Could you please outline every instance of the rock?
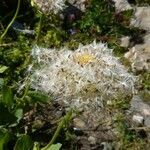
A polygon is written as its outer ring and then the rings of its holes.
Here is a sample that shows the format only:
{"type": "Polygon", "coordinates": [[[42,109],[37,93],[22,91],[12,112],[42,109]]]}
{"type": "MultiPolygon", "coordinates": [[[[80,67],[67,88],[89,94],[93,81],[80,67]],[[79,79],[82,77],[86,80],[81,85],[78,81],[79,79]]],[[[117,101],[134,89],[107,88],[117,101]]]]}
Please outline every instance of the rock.
{"type": "Polygon", "coordinates": [[[88,142],[89,140],[90,144],[94,144],[92,145],[96,144],[96,138],[95,138],[92,136],[91,136],[88,138],[88,142]]]}
{"type": "Polygon", "coordinates": [[[115,2],[115,6],[118,12],[124,11],[125,10],[132,9],[131,5],[129,4],[127,0],[112,0],[115,2]]]}
{"type": "Polygon", "coordinates": [[[86,127],[86,125],[84,121],[78,118],[76,118],[72,121],[74,122],[74,125],[77,129],[78,128],[82,129],[86,127]]]}
{"type": "Polygon", "coordinates": [[[65,1],[63,0],[32,0],[31,3],[32,6],[36,6],[38,9],[40,11],[45,14],[52,14],[52,13],[56,14],[63,10],[65,7],[65,1]]]}
{"type": "Polygon", "coordinates": [[[120,46],[124,47],[128,47],[129,46],[129,42],[130,38],[129,36],[124,36],[126,37],[122,37],[121,40],[121,45],[120,46]]]}
{"type": "Polygon", "coordinates": [[[131,105],[132,109],[137,111],[144,115],[145,116],[150,116],[150,106],[142,101],[142,100],[137,94],[135,97],[134,95],[131,101],[131,105]]]}
{"type": "Polygon", "coordinates": [[[138,125],[142,125],[144,122],[144,117],[140,115],[133,115],[132,120],[138,125]]]}
{"type": "Polygon", "coordinates": [[[136,7],[135,10],[136,8],[135,14],[133,19],[131,19],[131,26],[133,26],[138,27],[147,31],[146,35],[144,36],[143,37],[143,43],[134,45],[134,47],[130,48],[129,52],[127,52],[124,56],[131,64],[132,71],[134,72],[145,71],[149,71],[150,69],[150,16],[149,18],[150,12],[150,7],[136,7]]]}
{"type": "Polygon", "coordinates": [[[79,9],[83,12],[85,12],[87,5],[89,0],[68,0],[68,2],[79,9]]]}
{"type": "Polygon", "coordinates": [[[114,148],[112,143],[104,142],[101,143],[102,150],[113,150],[114,148]]]}
{"type": "Polygon", "coordinates": [[[134,27],[139,27],[146,30],[150,30],[150,16],[149,18],[150,14],[150,7],[136,7],[135,17],[132,19],[131,20],[131,25],[136,26],[134,27]]]}
{"type": "MultiPolygon", "coordinates": [[[[139,114],[141,114],[137,116],[143,116],[144,118],[144,124],[146,127],[150,127],[150,106],[142,101],[142,99],[138,96],[133,96],[132,100],[131,101],[131,109],[130,110],[134,113],[139,114]]],[[[139,117],[137,117],[132,118],[140,121],[143,119],[139,117]]]]}
{"type": "Polygon", "coordinates": [[[150,68],[150,61],[149,63],[150,55],[150,42],[147,43],[147,40],[145,44],[138,44],[133,47],[128,51],[130,52],[125,53],[124,57],[131,63],[131,67],[133,72],[144,71],[146,70],[147,72],[150,68]]]}

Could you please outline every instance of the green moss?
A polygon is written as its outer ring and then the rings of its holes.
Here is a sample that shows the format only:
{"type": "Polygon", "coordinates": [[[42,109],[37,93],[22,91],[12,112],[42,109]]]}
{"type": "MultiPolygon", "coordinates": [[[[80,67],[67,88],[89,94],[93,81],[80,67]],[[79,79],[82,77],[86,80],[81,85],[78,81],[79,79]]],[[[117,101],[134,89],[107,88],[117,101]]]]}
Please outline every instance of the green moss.
{"type": "Polygon", "coordinates": [[[29,40],[26,39],[24,35],[19,35],[17,39],[17,43],[13,46],[9,47],[4,47],[1,49],[0,56],[0,63],[8,67],[7,71],[4,74],[3,72],[3,77],[6,78],[7,82],[10,84],[12,84],[16,82],[22,76],[24,76],[24,72],[29,64],[30,54],[31,49],[30,45],[29,40]]]}
{"type": "Polygon", "coordinates": [[[63,41],[64,40],[66,35],[65,32],[59,30],[53,29],[49,30],[48,30],[46,34],[43,38],[44,42],[43,40],[44,45],[45,43],[44,47],[60,47],[62,45],[63,41]]]}
{"type": "Polygon", "coordinates": [[[148,103],[149,105],[150,103],[150,91],[146,90],[144,90],[140,92],[140,95],[143,101],[148,103]]]}
{"type": "Polygon", "coordinates": [[[87,32],[87,31],[92,34],[95,33],[95,34],[104,35],[111,35],[118,36],[121,34],[125,34],[129,31],[128,30],[129,21],[131,17],[133,12],[132,10],[128,10],[117,14],[115,11],[115,7],[106,0],[101,1],[97,0],[92,0],[91,5],[83,16],[81,20],[79,20],[78,25],[82,31],[87,32]]]}
{"type": "Polygon", "coordinates": [[[73,49],[73,50],[78,48],[79,44],[85,44],[83,45],[93,42],[94,38],[94,37],[91,36],[90,38],[89,35],[85,33],[83,33],[79,32],[81,33],[77,33],[75,34],[70,36],[70,37],[64,44],[64,46],[68,47],[69,49],[73,49]]]}

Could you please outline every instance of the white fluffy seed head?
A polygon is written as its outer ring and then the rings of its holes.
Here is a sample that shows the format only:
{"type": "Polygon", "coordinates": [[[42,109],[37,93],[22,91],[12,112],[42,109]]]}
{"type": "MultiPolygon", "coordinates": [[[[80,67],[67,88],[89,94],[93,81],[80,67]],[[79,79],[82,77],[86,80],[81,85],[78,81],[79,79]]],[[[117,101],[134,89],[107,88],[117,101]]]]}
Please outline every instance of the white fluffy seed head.
{"type": "Polygon", "coordinates": [[[61,9],[62,11],[65,6],[65,0],[32,0],[33,6],[35,4],[39,9],[41,11],[46,14],[48,14],[52,13],[57,14],[61,9]]]}
{"type": "Polygon", "coordinates": [[[40,48],[36,46],[33,48],[32,53],[33,58],[36,60],[36,67],[33,67],[31,78],[31,85],[33,89],[51,94],[58,100],[60,100],[71,106],[76,107],[84,106],[85,107],[89,105],[94,106],[103,106],[103,101],[108,100],[115,99],[121,96],[122,97],[132,94],[134,86],[135,78],[133,75],[129,74],[123,65],[121,65],[116,57],[114,57],[112,50],[108,48],[106,44],[93,42],[94,43],[84,46],[80,45],[78,49],[74,51],[68,50],[65,48],[60,50],[40,48]]]}

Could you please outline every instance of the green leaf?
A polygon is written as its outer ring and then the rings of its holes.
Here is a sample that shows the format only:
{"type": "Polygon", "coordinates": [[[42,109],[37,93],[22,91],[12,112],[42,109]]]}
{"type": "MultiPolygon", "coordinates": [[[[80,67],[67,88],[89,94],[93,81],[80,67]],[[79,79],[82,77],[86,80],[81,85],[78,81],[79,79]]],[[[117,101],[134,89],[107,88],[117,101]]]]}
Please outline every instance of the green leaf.
{"type": "Polygon", "coordinates": [[[1,130],[0,131],[0,150],[6,150],[8,141],[10,140],[10,136],[9,132],[3,129],[1,130]]]}
{"type": "Polygon", "coordinates": [[[23,116],[23,109],[21,108],[17,108],[19,109],[16,109],[14,114],[17,119],[18,124],[20,120],[21,120],[23,116]]]}
{"type": "Polygon", "coordinates": [[[44,103],[48,101],[50,98],[45,94],[39,92],[29,91],[28,93],[28,97],[29,95],[31,97],[33,102],[40,102],[44,103]]]}
{"type": "Polygon", "coordinates": [[[4,83],[4,79],[2,78],[0,78],[0,89],[2,87],[4,83]]]}
{"type": "Polygon", "coordinates": [[[0,73],[4,73],[8,68],[7,66],[0,66],[0,73]]]}
{"type": "Polygon", "coordinates": [[[46,149],[44,150],[60,150],[60,149],[62,145],[63,144],[58,143],[56,144],[54,144],[52,145],[46,149]]]}
{"type": "Polygon", "coordinates": [[[10,108],[13,104],[13,94],[11,88],[7,86],[3,86],[2,92],[2,96],[3,98],[2,102],[8,106],[10,106],[10,108]]]}
{"type": "Polygon", "coordinates": [[[33,147],[33,143],[29,136],[27,135],[22,135],[17,141],[15,145],[14,150],[31,150],[33,147]]]}
{"type": "Polygon", "coordinates": [[[40,147],[38,142],[34,142],[34,145],[33,150],[40,150],[40,147]]]}
{"type": "Polygon", "coordinates": [[[23,115],[23,109],[22,108],[18,108],[14,110],[12,114],[14,115],[15,119],[15,121],[8,127],[13,127],[18,125],[19,121],[22,119],[23,115]]]}
{"type": "Polygon", "coordinates": [[[17,119],[13,114],[9,112],[8,108],[6,108],[6,105],[5,107],[3,103],[0,103],[0,125],[9,125],[15,122],[17,119]]]}

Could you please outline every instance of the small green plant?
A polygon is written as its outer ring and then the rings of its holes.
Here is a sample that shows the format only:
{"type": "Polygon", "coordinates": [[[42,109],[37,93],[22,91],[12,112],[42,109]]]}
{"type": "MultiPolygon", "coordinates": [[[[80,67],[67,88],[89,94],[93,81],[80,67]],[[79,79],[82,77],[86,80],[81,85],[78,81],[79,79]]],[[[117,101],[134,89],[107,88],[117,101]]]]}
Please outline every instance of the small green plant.
{"type": "MultiPolygon", "coordinates": [[[[16,143],[12,146],[14,146],[14,150],[24,149],[33,150],[37,148],[38,147],[40,149],[39,147],[40,143],[35,143],[27,133],[22,133],[20,129],[18,128],[20,125],[21,120],[23,119],[23,114],[25,110],[26,112],[27,107],[34,103],[46,103],[50,99],[44,95],[43,95],[39,93],[38,94],[33,91],[28,91],[24,97],[24,99],[14,96],[13,93],[12,88],[4,84],[1,89],[0,92],[0,124],[1,128],[0,129],[0,146],[1,150],[9,148],[8,142],[12,141],[16,141],[16,143]],[[12,130],[10,130],[6,129],[8,128],[12,130]],[[28,98],[28,103],[27,101],[28,98]]],[[[41,150],[48,150],[53,148],[53,147],[58,150],[60,149],[61,145],[62,144],[54,144],[58,136],[60,136],[60,133],[63,128],[67,128],[67,124],[69,124],[71,120],[72,116],[72,110],[70,110],[61,120],[52,138],[49,143],[45,147],[41,148],[41,150]]]]}
{"type": "Polygon", "coordinates": [[[144,72],[144,73],[140,75],[140,82],[142,85],[144,89],[150,90],[150,72],[144,72]]]}
{"type": "Polygon", "coordinates": [[[122,34],[127,34],[128,30],[129,31],[128,27],[129,23],[129,19],[132,15],[132,10],[125,11],[117,14],[113,5],[107,2],[109,1],[105,0],[101,1],[96,0],[92,0],[91,4],[87,11],[83,16],[82,19],[78,22],[81,30],[86,32],[88,31],[92,34],[94,34],[98,36],[108,35],[108,36],[112,35],[116,36],[120,36],[122,34]]]}
{"type": "Polygon", "coordinates": [[[65,38],[65,32],[61,31],[58,29],[53,28],[49,30],[48,30],[45,36],[44,37],[44,41],[43,41],[46,47],[60,47],[62,45],[63,41],[65,38]]]}

